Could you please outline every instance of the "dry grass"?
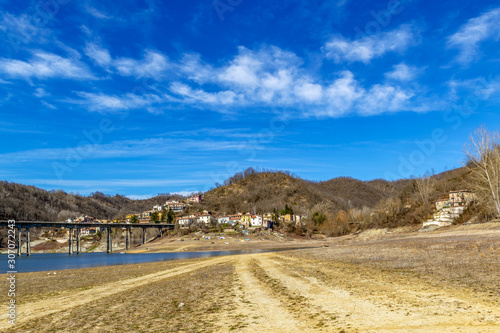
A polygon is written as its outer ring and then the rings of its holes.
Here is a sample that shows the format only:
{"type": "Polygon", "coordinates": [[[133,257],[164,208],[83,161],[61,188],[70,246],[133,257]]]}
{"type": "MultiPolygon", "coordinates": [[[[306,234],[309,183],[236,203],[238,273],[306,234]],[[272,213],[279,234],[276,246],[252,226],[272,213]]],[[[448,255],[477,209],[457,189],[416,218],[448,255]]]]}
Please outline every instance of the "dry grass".
{"type": "MultiPolygon", "coordinates": [[[[217,264],[207,268],[203,268],[190,273],[151,283],[108,297],[97,298],[90,304],[76,307],[18,325],[15,331],[30,332],[121,332],[125,331],[138,332],[212,332],[217,331],[215,316],[225,308],[231,308],[230,300],[226,296],[230,291],[233,276],[231,264],[217,264]]],[[[100,272],[94,275],[103,278],[107,275],[100,272]]]]}
{"type": "Polygon", "coordinates": [[[436,284],[445,287],[448,283],[458,287],[469,288],[473,291],[484,294],[485,298],[494,301],[500,297],[500,244],[500,233],[472,233],[466,234],[444,230],[436,233],[422,234],[410,234],[392,235],[375,239],[354,239],[342,244],[334,244],[327,248],[295,251],[293,255],[322,261],[339,262],[372,267],[391,273],[395,272],[408,273],[431,284],[436,284]]]}
{"type": "MultiPolygon", "coordinates": [[[[47,272],[34,272],[17,274],[16,289],[16,297],[20,304],[39,300],[48,296],[54,296],[62,292],[71,291],[87,290],[105,283],[110,283],[129,278],[135,278],[159,271],[169,269],[184,264],[202,261],[204,259],[190,259],[179,261],[169,261],[127,265],[106,266],[80,269],[72,269],[60,271],[56,271],[56,275],[53,270],[49,276],[47,272]]],[[[8,288],[7,284],[2,283],[0,286],[0,301],[4,304],[8,288]]]]}

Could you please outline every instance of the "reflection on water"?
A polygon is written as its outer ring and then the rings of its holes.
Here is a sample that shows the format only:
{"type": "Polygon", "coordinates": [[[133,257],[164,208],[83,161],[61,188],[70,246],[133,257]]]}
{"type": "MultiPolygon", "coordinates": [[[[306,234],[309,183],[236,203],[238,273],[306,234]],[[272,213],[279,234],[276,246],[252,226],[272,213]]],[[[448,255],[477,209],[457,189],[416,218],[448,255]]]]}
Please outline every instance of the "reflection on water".
{"type": "MultiPolygon", "coordinates": [[[[16,257],[16,268],[17,272],[54,271],[68,269],[72,269],[89,267],[139,263],[196,258],[201,258],[231,255],[281,251],[286,249],[276,249],[272,250],[244,250],[222,251],[192,252],[152,253],[126,253],[122,254],[118,253],[109,254],[105,253],[85,253],[77,255],[70,255],[62,253],[49,253],[33,254],[29,256],[16,257]]],[[[2,266],[1,273],[7,273],[7,255],[0,255],[1,262],[6,264],[0,264],[2,266]]]]}

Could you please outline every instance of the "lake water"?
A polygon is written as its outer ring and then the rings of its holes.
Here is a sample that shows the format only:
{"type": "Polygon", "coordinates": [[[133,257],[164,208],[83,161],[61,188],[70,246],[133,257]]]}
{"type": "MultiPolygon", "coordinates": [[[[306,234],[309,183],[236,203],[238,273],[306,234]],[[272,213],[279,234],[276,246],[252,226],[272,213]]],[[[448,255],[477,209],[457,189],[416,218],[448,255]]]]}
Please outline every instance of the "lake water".
{"type": "MultiPolygon", "coordinates": [[[[141,263],[196,258],[202,258],[232,255],[257,253],[283,251],[292,249],[275,249],[273,250],[244,250],[222,251],[191,252],[153,253],[123,253],[125,254],[115,253],[110,254],[104,253],[84,253],[77,255],[70,255],[63,253],[49,253],[33,254],[29,256],[16,257],[16,272],[54,271],[100,266],[104,266],[141,263]]],[[[0,273],[6,273],[9,269],[7,267],[7,255],[0,255],[0,273]]]]}

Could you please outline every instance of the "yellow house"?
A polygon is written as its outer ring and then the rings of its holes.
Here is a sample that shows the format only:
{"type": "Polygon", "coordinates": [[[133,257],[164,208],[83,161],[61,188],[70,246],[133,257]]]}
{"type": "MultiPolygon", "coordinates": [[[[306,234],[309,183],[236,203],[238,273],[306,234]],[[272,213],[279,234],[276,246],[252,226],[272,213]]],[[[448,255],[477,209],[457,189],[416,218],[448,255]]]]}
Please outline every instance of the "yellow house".
{"type": "Polygon", "coordinates": [[[266,213],[264,214],[263,215],[263,220],[265,221],[269,220],[274,221],[275,218],[275,214],[273,213],[266,213]]]}
{"type": "Polygon", "coordinates": [[[245,227],[249,227],[251,223],[251,214],[248,213],[241,216],[241,225],[242,223],[245,227]]]}
{"type": "Polygon", "coordinates": [[[280,216],[280,220],[285,223],[291,223],[292,221],[292,215],[290,214],[285,214],[287,215],[280,216]]]}

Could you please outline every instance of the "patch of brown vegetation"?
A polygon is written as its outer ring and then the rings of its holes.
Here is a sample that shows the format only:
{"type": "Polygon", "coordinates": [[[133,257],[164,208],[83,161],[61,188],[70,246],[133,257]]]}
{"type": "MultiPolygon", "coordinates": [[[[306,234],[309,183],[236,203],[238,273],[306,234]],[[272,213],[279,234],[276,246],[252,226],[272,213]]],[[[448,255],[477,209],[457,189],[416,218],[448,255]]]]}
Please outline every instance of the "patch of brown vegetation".
{"type": "Polygon", "coordinates": [[[32,246],[32,251],[48,251],[55,250],[59,248],[64,247],[65,245],[60,243],[55,240],[51,240],[35,245],[36,246],[32,246]]]}

